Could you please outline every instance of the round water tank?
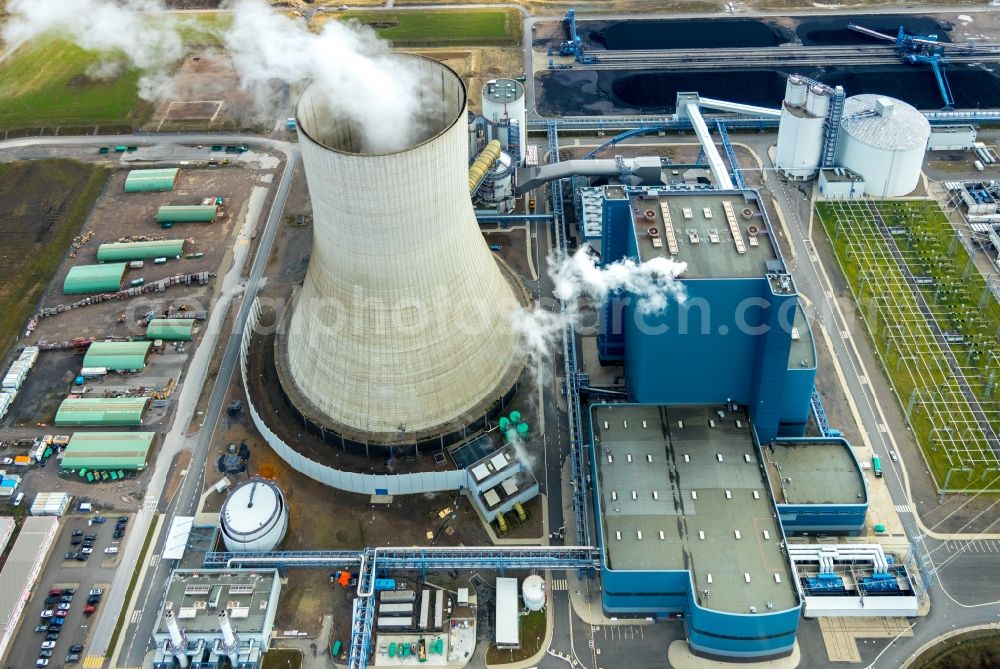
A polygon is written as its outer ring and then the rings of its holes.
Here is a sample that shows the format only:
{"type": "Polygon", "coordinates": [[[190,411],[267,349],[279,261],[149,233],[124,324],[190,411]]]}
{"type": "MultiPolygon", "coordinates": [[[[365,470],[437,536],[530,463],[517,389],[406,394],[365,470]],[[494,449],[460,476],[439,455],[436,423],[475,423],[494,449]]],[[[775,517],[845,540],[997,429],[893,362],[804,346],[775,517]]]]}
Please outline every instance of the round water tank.
{"type": "Polygon", "coordinates": [[[785,102],[790,105],[795,106],[802,106],[806,98],[807,85],[802,78],[796,75],[790,75],[787,80],[786,85],[785,102]]]}
{"type": "Polygon", "coordinates": [[[922,163],[930,133],[929,123],[923,114],[907,103],[883,96],[864,94],[846,98],[837,155],[837,164],[860,174],[865,179],[865,193],[875,196],[894,197],[907,195],[915,189],[919,181],[922,163]]]}
{"type": "Polygon", "coordinates": [[[280,490],[273,482],[263,479],[252,479],[242,483],[232,490],[223,504],[220,514],[221,531],[227,550],[234,552],[268,552],[274,550],[284,537],[288,523],[288,512],[283,495],[280,490]]]}
{"type": "Polygon", "coordinates": [[[526,100],[524,86],[519,82],[512,79],[501,78],[487,81],[482,88],[482,113],[487,122],[495,125],[489,126],[492,133],[488,139],[500,139],[503,149],[510,152],[511,139],[516,139],[519,144],[519,159],[523,159],[527,140],[526,100]],[[518,125],[516,137],[511,138],[506,131],[501,132],[496,123],[502,126],[513,122],[518,125]]]}
{"type": "Polygon", "coordinates": [[[545,605],[546,600],[545,589],[545,583],[542,577],[537,575],[530,575],[524,581],[522,587],[522,594],[525,607],[530,611],[540,611],[545,605]]]}

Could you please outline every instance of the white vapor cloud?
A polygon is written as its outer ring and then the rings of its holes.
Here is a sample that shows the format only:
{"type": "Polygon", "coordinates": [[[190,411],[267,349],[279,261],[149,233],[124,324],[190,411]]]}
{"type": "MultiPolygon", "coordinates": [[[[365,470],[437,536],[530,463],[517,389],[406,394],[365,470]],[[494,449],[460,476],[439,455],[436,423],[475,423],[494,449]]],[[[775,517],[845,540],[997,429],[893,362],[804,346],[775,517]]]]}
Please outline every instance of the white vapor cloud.
{"type": "MultiPolygon", "coordinates": [[[[264,0],[234,0],[228,5],[234,12],[231,26],[219,29],[221,40],[234,63],[243,86],[253,93],[259,107],[266,108],[270,85],[276,80],[291,84],[311,80],[322,92],[334,116],[354,119],[362,133],[364,151],[389,152],[405,148],[422,135],[421,114],[428,104],[418,96],[425,81],[397,60],[386,60],[391,47],[371,29],[355,22],[327,21],[320,33],[310,32],[301,20],[292,19],[272,9],[264,0]]],[[[90,75],[116,76],[123,64],[142,70],[139,94],[145,99],[163,98],[170,93],[170,73],[188,53],[180,32],[186,24],[195,26],[198,22],[167,12],[161,0],[10,0],[6,7],[10,16],[2,32],[6,44],[15,44],[49,33],[69,39],[83,48],[100,52],[104,57],[90,75]]]]}
{"type": "Polygon", "coordinates": [[[540,306],[533,309],[518,308],[513,311],[510,317],[514,330],[520,334],[524,352],[537,378],[544,378],[545,366],[568,324],[580,323],[582,300],[596,301],[602,304],[616,291],[626,291],[637,298],[637,308],[643,315],[656,315],[666,310],[672,299],[681,304],[686,296],[683,284],[677,279],[687,268],[686,263],[660,257],[638,264],[628,258],[600,267],[589,246],[583,246],[570,256],[560,252],[549,255],[547,262],[549,277],[553,280],[555,297],[563,301],[563,310],[551,311],[540,306]]]}

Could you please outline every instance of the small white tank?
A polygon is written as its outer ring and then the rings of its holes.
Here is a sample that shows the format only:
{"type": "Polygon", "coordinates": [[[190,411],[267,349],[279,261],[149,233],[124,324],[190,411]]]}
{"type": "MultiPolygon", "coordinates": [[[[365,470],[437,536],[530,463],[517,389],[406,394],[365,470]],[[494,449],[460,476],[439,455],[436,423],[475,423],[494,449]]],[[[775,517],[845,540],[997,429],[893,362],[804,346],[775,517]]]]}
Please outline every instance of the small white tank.
{"type": "Polygon", "coordinates": [[[545,585],[544,579],[540,576],[536,575],[530,575],[524,581],[522,587],[522,595],[525,606],[530,611],[539,611],[544,607],[546,602],[545,585]]]}

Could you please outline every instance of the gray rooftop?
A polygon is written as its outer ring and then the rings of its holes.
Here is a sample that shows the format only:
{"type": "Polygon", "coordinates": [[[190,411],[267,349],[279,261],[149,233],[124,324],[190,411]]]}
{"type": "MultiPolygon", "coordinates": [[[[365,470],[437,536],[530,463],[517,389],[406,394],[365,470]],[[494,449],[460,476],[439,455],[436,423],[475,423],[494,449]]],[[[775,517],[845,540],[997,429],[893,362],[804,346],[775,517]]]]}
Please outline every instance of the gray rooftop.
{"type": "Polygon", "coordinates": [[[793,324],[792,340],[789,354],[788,369],[812,369],[816,367],[816,355],[811,330],[801,305],[796,308],[793,324]]]}
{"type": "Polygon", "coordinates": [[[848,444],[837,439],[826,442],[794,442],[778,441],[764,447],[764,454],[775,497],[778,503],[795,504],[864,504],[867,500],[865,482],[848,444]]]}
{"type": "Polygon", "coordinates": [[[908,104],[896,99],[873,94],[861,94],[845,99],[841,128],[860,142],[879,149],[904,150],[926,145],[931,130],[927,119],[920,111],[908,104]]]}
{"type": "Polygon", "coordinates": [[[668,407],[620,404],[595,406],[592,410],[608,567],[620,570],[691,570],[699,606],[718,611],[748,613],[751,606],[764,613],[770,602],[776,611],[793,608],[798,602],[787,556],[780,548],[782,537],[745,413],[725,411],[722,418],[710,407],[668,407]]]}
{"type": "Polygon", "coordinates": [[[524,88],[522,84],[512,79],[502,79],[491,80],[486,83],[483,90],[483,97],[495,103],[513,102],[524,96],[524,88]]]}
{"type": "Polygon", "coordinates": [[[828,182],[835,183],[839,182],[848,183],[858,183],[865,180],[862,176],[847,168],[839,167],[834,168],[827,168],[821,169],[823,176],[828,182]]]}
{"type": "MultiPolygon", "coordinates": [[[[269,604],[277,605],[271,599],[276,572],[245,570],[211,571],[203,569],[190,571],[178,570],[172,572],[167,591],[165,610],[172,610],[181,629],[189,633],[220,633],[218,614],[224,610],[228,610],[233,628],[242,633],[262,633],[269,604]]],[[[156,634],[168,634],[162,614],[156,628],[156,634]]]]}
{"type": "Polygon", "coordinates": [[[687,268],[681,278],[701,278],[762,277],[766,272],[766,262],[777,257],[769,235],[765,231],[766,223],[756,202],[738,193],[721,193],[699,192],[641,197],[633,194],[631,203],[640,262],[660,256],[687,263],[687,268]],[[740,237],[738,241],[733,236],[724,206],[727,201],[731,205],[734,216],[734,223],[740,237]],[[756,226],[758,232],[753,239],[748,232],[749,226],[756,226]],[[658,233],[659,245],[649,230],[652,226],[658,233]],[[665,224],[664,211],[668,212],[670,225],[665,224]]]}

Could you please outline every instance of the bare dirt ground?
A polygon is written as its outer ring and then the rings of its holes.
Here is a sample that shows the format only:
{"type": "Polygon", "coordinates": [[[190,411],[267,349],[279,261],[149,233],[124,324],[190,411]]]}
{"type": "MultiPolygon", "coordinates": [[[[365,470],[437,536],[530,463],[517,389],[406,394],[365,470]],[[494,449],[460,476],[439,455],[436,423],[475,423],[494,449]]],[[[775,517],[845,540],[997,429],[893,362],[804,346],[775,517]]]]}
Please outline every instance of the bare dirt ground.
{"type": "Polygon", "coordinates": [[[239,77],[227,55],[211,49],[204,49],[187,57],[172,76],[173,89],[169,95],[157,102],[150,119],[141,129],[148,131],[170,131],[251,128],[267,131],[273,129],[277,116],[276,110],[288,107],[288,86],[278,85],[271,89],[251,92],[241,87],[239,77]]]}

